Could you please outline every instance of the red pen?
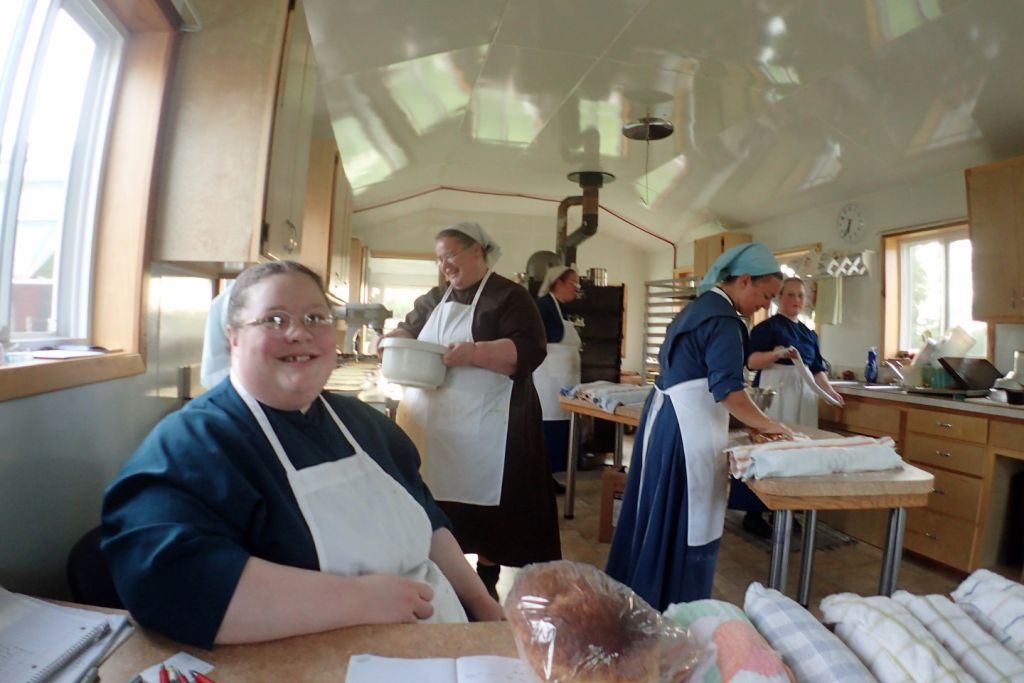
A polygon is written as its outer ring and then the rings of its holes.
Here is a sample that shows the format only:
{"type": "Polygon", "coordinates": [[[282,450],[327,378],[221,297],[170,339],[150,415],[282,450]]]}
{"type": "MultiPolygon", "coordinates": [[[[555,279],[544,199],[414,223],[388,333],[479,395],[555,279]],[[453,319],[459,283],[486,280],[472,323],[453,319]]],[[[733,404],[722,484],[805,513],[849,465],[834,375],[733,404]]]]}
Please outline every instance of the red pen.
{"type": "Polygon", "coordinates": [[[196,683],[215,683],[215,681],[201,673],[194,670],[190,670],[190,673],[196,683]]]}
{"type": "Polygon", "coordinates": [[[173,683],[189,683],[186,675],[179,671],[174,666],[170,667],[171,674],[173,677],[173,683]]]}
{"type": "Polygon", "coordinates": [[[165,665],[162,663],[159,672],[159,683],[170,683],[170,678],[169,673],[165,665]]]}

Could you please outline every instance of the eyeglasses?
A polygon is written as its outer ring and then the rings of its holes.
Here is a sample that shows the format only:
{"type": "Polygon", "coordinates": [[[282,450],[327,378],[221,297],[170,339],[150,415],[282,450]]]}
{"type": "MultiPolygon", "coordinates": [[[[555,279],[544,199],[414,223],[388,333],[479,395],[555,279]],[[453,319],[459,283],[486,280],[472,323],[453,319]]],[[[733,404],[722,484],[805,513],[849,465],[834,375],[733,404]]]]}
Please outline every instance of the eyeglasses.
{"type": "Polygon", "coordinates": [[[446,264],[451,264],[457,256],[461,254],[466,249],[464,248],[456,251],[450,252],[435,259],[438,267],[442,267],[446,264]]]}
{"type": "MultiPolygon", "coordinates": [[[[285,333],[290,330],[295,319],[289,314],[281,312],[269,314],[263,317],[244,323],[245,326],[259,326],[269,332],[278,334],[285,333]]],[[[305,314],[298,320],[307,331],[315,333],[333,328],[336,320],[332,314],[314,313],[305,314]]]]}

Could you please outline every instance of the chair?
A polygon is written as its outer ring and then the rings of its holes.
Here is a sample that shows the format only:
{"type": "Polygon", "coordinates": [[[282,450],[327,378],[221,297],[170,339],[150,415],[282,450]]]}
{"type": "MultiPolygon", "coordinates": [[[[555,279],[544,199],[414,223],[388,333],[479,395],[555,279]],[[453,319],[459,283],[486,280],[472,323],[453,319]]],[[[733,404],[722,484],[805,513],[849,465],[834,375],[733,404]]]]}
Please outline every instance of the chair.
{"type": "Polygon", "coordinates": [[[66,567],[67,576],[73,600],[79,603],[112,608],[124,608],[114,585],[107,561],[100,548],[101,528],[97,526],[84,534],[75,544],[69,554],[66,567]]]}

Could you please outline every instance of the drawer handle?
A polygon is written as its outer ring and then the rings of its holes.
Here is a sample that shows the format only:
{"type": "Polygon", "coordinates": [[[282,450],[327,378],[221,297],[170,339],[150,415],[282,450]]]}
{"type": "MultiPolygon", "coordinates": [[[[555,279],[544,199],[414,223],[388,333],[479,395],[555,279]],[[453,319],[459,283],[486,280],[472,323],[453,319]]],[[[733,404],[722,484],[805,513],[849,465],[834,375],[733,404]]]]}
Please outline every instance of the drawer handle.
{"type": "Polygon", "coordinates": [[[945,495],[945,491],[941,489],[937,488],[933,488],[933,493],[935,493],[939,495],[945,495]]]}
{"type": "Polygon", "coordinates": [[[937,536],[928,532],[925,532],[924,535],[925,537],[935,541],[939,540],[937,536]]]}
{"type": "Polygon", "coordinates": [[[936,422],[936,425],[942,428],[953,428],[954,425],[950,423],[944,422],[936,422]]]}
{"type": "Polygon", "coordinates": [[[935,453],[937,456],[944,457],[951,457],[951,453],[938,450],[936,450],[935,453]]]}

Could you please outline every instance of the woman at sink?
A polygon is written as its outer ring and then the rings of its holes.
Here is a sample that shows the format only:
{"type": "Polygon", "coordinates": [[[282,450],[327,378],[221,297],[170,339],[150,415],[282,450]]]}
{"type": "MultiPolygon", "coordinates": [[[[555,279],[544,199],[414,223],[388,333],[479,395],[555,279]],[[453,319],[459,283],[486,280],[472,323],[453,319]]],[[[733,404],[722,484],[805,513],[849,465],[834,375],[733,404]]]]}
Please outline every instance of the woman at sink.
{"type": "Polygon", "coordinates": [[[805,303],[806,294],[804,282],[798,276],[785,279],[780,293],[778,313],[753,328],[750,337],[753,352],[748,359],[748,368],[758,371],[753,385],[774,389],[777,395],[766,413],[775,420],[813,427],[818,425],[818,395],[803,379],[802,370],[794,361],[797,354],[810,371],[817,386],[842,406],[843,399],[830,384],[816,334],[799,320],[798,316],[805,303]]]}

